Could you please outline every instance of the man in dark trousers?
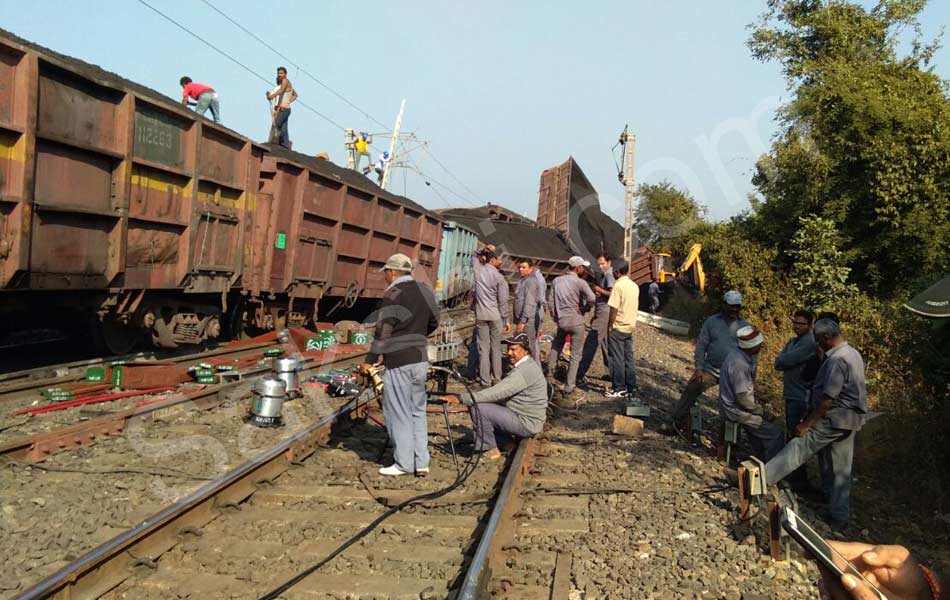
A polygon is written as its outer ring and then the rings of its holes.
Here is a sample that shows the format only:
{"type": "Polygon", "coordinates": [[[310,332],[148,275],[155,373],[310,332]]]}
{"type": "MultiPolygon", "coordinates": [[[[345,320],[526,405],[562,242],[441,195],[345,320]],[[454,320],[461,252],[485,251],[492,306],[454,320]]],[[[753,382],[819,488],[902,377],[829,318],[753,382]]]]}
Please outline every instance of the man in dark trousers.
{"type": "Polygon", "coordinates": [[[376,314],[377,318],[374,339],[363,368],[366,373],[375,362],[386,366],[383,375],[383,413],[388,434],[394,445],[394,464],[380,469],[380,474],[394,476],[414,473],[419,477],[429,473],[428,424],[426,412],[426,380],[428,368],[427,337],[438,327],[439,311],[433,292],[429,287],[414,280],[411,274],[413,266],[410,258],[403,254],[395,254],[389,258],[382,269],[388,285],[376,314]]]}
{"type": "Polygon", "coordinates": [[[277,67],[277,87],[266,94],[268,100],[274,100],[274,110],[270,143],[276,143],[290,150],[292,146],[289,136],[289,128],[288,123],[291,112],[290,104],[297,99],[298,95],[288,77],[285,67],[277,67]]]}
{"type": "Polygon", "coordinates": [[[593,273],[593,281],[589,284],[595,295],[594,313],[590,325],[590,331],[585,341],[577,377],[578,385],[587,387],[586,375],[598,352],[601,354],[605,369],[609,371],[608,355],[609,309],[607,305],[615,280],[612,265],[612,256],[602,253],[597,256],[597,268],[593,273]]]}
{"type": "MultiPolygon", "coordinates": [[[[806,310],[797,310],[791,318],[794,335],[786,344],[775,360],[774,367],[783,374],[783,397],[785,408],[786,435],[789,440],[794,436],[795,428],[809,412],[808,403],[813,376],[806,379],[803,375],[806,365],[816,359],[816,345],[811,330],[814,314],[806,310]]],[[[808,485],[806,468],[802,466],[787,478],[795,491],[804,491],[808,485]]]]}

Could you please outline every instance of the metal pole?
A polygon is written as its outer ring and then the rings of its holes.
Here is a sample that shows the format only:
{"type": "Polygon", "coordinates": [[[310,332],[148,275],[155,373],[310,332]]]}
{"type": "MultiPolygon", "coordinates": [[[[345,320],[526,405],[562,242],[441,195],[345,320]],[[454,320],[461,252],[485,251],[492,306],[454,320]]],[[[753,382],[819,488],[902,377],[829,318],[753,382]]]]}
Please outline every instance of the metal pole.
{"type": "Polygon", "coordinates": [[[621,135],[624,151],[624,164],[623,183],[625,187],[624,234],[624,258],[630,264],[637,245],[635,240],[634,221],[635,186],[634,173],[634,161],[635,135],[627,132],[626,128],[621,135]]]}
{"type": "Polygon", "coordinates": [[[399,132],[406,102],[406,100],[402,98],[400,108],[394,126],[389,152],[389,163],[385,165],[381,187],[387,190],[391,177],[391,168],[394,163],[395,155],[399,132]]]}

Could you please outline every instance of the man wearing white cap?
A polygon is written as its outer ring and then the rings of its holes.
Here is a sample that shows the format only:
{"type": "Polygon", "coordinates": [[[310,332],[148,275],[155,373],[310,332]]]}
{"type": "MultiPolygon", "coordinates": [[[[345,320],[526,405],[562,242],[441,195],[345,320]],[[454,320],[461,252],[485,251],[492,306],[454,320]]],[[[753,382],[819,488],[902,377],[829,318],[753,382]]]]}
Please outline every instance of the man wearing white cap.
{"type": "Polygon", "coordinates": [[[753,326],[745,326],[738,330],[736,336],[738,347],[728,354],[721,365],[719,384],[719,405],[723,419],[739,423],[745,429],[752,443],[754,455],[764,461],[768,461],[780,451],[783,445],[784,437],[781,427],[763,418],[764,411],[762,406],[757,403],[754,396],[754,383],[757,367],[756,357],[760,352],[764,342],[762,334],[753,326]]]}
{"type": "Polygon", "coordinates": [[[556,278],[551,285],[551,298],[549,304],[552,315],[557,324],[557,329],[548,358],[548,373],[553,375],[556,369],[558,357],[562,350],[567,336],[571,335],[571,358],[564,389],[565,393],[570,394],[574,390],[586,334],[584,314],[595,302],[596,298],[590,287],[580,276],[591,263],[579,256],[572,256],[569,260],[569,272],[556,278]]]}
{"type": "Polygon", "coordinates": [[[376,312],[376,328],[372,345],[362,369],[367,372],[372,364],[381,362],[385,367],[383,374],[383,413],[388,434],[394,445],[394,464],[380,469],[381,475],[401,475],[414,473],[419,477],[429,473],[428,433],[426,409],[426,378],[428,369],[427,338],[438,327],[439,311],[432,289],[412,279],[412,260],[404,254],[393,254],[382,268],[388,286],[376,312]]]}
{"type": "Polygon", "coordinates": [[[722,311],[706,319],[697,338],[694,356],[695,369],[668,421],[660,426],[659,432],[668,435],[675,435],[677,428],[683,429],[690,412],[699,397],[705,390],[718,384],[720,369],[724,359],[732,350],[738,347],[736,334],[739,329],[751,325],[739,316],[743,301],[741,293],[735,290],[729,290],[723,297],[722,311]]]}

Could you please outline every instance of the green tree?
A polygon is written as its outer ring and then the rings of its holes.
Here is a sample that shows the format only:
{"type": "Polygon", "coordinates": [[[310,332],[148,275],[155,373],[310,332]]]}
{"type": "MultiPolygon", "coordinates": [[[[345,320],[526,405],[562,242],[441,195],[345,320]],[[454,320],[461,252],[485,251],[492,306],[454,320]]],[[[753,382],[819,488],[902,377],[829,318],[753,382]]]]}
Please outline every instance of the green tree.
{"type": "Polygon", "coordinates": [[[815,215],[830,220],[842,235],[844,256],[854,267],[853,277],[866,291],[887,295],[900,291],[920,272],[947,271],[950,236],[950,110],[946,83],[927,68],[937,45],[922,41],[916,17],[926,4],[926,0],[882,0],[871,9],[843,0],[768,0],[768,10],[753,30],[749,45],[757,60],[780,62],[794,97],[778,114],[782,130],[769,154],[759,160],[753,181],[761,197],[750,218],[749,228],[760,242],[777,245],[787,264],[800,217],[815,215]],[[915,31],[909,53],[898,52],[898,35],[910,27],[915,31]]]}
{"type": "Polygon", "coordinates": [[[678,241],[692,229],[702,222],[706,212],[705,207],[701,205],[687,192],[679,189],[667,180],[654,184],[641,184],[637,190],[639,200],[635,218],[636,231],[640,241],[658,251],[669,251],[678,245],[678,241]]]}
{"type": "Polygon", "coordinates": [[[858,290],[853,284],[848,283],[848,276],[851,271],[850,267],[846,266],[844,257],[839,248],[839,236],[832,221],[812,216],[799,218],[799,227],[793,238],[789,253],[794,261],[791,272],[790,283],[801,304],[814,311],[840,311],[858,290]]]}

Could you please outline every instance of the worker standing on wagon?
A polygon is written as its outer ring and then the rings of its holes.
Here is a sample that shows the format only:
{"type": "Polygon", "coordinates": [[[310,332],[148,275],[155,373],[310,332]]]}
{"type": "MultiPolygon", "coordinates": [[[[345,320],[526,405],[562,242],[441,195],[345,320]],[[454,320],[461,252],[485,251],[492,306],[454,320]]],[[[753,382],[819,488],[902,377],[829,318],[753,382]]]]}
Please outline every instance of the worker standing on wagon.
{"type": "Polygon", "coordinates": [[[473,303],[475,311],[477,347],[479,356],[479,381],[484,386],[490,386],[495,381],[499,381],[502,376],[501,343],[502,334],[510,332],[510,325],[506,318],[508,311],[509,290],[508,283],[500,272],[501,258],[495,254],[495,245],[488,244],[480,253],[473,254],[472,261],[474,275],[473,296],[473,303]]]}
{"type": "Polygon", "coordinates": [[[532,259],[523,259],[518,266],[520,278],[516,287],[513,308],[513,320],[515,324],[517,333],[524,333],[528,336],[530,354],[540,366],[540,358],[537,339],[542,317],[541,308],[543,295],[542,286],[535,274],[536,267],[532,259]]]}
{"type": "Polygon", "coordinates": [[[266,93],[268,101],[276,99],[270,143],[276,143],[283,147],[290,149],[292,145],[289,136],[288,122],[291,112],[290,104],[296,100],[298,96],[292,84],[288,78],[285,66],[277,68],[277,88],[266,93]]]}
{"type": "Polygon", "coordinates": [[[658,428],[659,433],[667,435],[675,435],[678,427],[682,431],[691,410],[698,398],[705,390],[718,385],[720,368],[725,357],[734,349],[738,347],[736,333],[739,329],[750,325],[747,321],[739,316],[743,302],[741,293],[735,290],[730,290],[723,296],[723,304],[721,312],[707,318],[704,322],[697,340],[694,355],[695,369],[669,419],[658,428]]]}
{"type": "Polygon", "coordinates": [[[188,106],[192,103],[195,107],[195,112],[200,115],[204,115],[206,111],[211,110],[213,121],[220,124],[220,107],[218,93],[211,87],[201,83],[193,82],[191,78],[184,76],[180,80],[180,85],[183,87],[182,106],[188,106]]]}
{"type": "Polygon", "coordinates": [[[571,335],[571,358],[564,389],[564,394],[571,394],[574,390],[585,338],[585,329],[584,314],[595,302],[596,298],[590,286],[580,277],[591,263],[579,256],[574,256],[569,259],[569,272],[556,278],[552,284],[549,305],[553,317],[557,324],[557,329],[548,358],[548,373],[553,376],[556,370],[558,357],[563,349],[567,336],[571,335]]]}
{"type": "Polygon", "coordinates": [[[429,287],[414,280],[411,274],[413,266],[410,258],[403,254],[393,254],[381,269],[388,284],[376,314],[377,318],[374,339],[362,371],[368,372],[373,364],[381,362],[385,369],[382,374],[383,384],[383,413],[388,434],[394,445],[394,464],[380,469],[379,474],[394,476],[414,473],[420,477],[429,473],[428,424],[426,412],[426,380],[428,368],[427,337],[438,327],[439,311],[433,292],[429,287]]]}
{"type": "Polygon", "coordinates": [[[590,324],[591,328],[584,345],[577,377],[578,383],[583,389],[587,387],[586,375],[597,354],[601,355],[605,370],[609,370],[608,355],[608,324],[610,311],[607,302],[611,294],[615,281],[611,264],[612,256],[602,253],[597,256],[597,263],[598,269],[593,272],[593,281],[590,286],[595,295],[594,314],[590,324]]]}

